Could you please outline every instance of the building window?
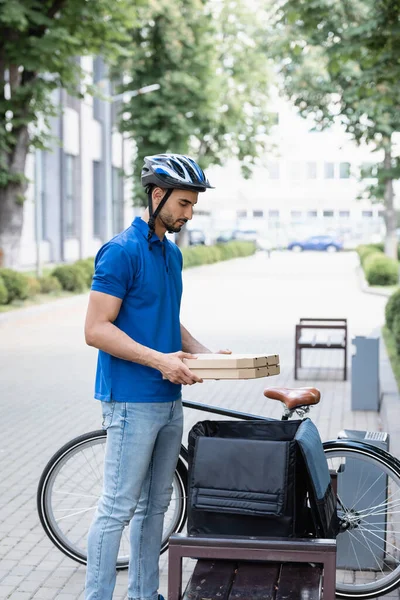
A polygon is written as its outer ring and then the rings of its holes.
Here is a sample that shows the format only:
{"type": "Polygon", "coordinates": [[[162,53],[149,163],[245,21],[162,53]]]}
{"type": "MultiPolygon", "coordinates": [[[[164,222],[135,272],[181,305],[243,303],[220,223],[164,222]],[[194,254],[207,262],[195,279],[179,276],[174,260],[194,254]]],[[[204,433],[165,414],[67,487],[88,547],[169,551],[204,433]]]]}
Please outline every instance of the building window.
{"type": "Polygon", "coordinates": [[[77,223],[76,212],[77,208],[76,195],[76,159],[73,155],[65,154],[65,192],[64,215],[64,232],[66,237],[74,237],[77,233],[77,223]]]}
{"type": "Polygon", "coordinates": [[[350,163],[346,162],[341,162],[339,166],[339,171],[341,180],[342,179],[348,179],[350,176],[350,163]]]}
{"type": "Polygon", "coordinates": [[[93,233],[94,237],[101,237],[101,191],[103,188],[101,179],[102,171],[100,162],[93,161],[93,233]]]}
{"type": "Polygon", "coordinates": [[[307,179],[316,179],[317,177],[317,163],[315,162],[308,162],[307,161],[306,166],[307,179]]]}
{"type": "Polygon", "coordinates": [[[267,165],[268,172],[270,180],[271,179],[279,179],[280,175],[280,166],[278,162],[274,161],[270,161],[267,165]]]}
{"type": "Polygon", "coordinates": [[[256,218],[262,218],[263,216],[263,210],[253,210],[253,217],[256,218]]]}
{"type": "Polygon", "coordinates": [[[327,179],[333,179],[334,177],[334,163],[330,162],[325,162],[324,165],[324,178],[327,179]]]}
{"type": "Polygon", "coordinates": [[[112,167],[112,193],[113,215],[113,233],[116,234],[120,232],[124,229],[124,210],[123,187],[123,180],[121,170],[118,168],[112,167]]]}
{"type": "Polygon", "coordinates": [[[289,173],[290,179],[295,180],[299,180],[302,178],[303,172],[303,166],[301,162],[297,161],[294,161],[290,163],[289,168],[289,173]]]}
{"type": "Polygon", "coordinates": [[[317,210],[311,210],[307,211],[307,217],[311,218],[315,218],[319,215],[318,214],[317,210]]]}
{"type": "Polygon", "coordinates": [[[268,213],[268,217],[271,219],[279,219],[280,214],[279,210],[269,210],[268,213]]]}
{"type": "Polygon", "coordinates": [[[373,211],[371,210],[366,210],[362,211],[362,217],[365,218],[372,218],[373,216],[373,211]]]}
{"type": "Polygon", "coordinates": [[[300,219],[302,216],[302,212],[297,210],[292,210],[291,213],[291,218],[294,219],[300,219]]]}
{"type": "Polygon", "coordinates": [[[238,210],[236,211],[237,217],[238,218],[246,218],[247,216],[247,210],[238,210]]]}
{"type": "MultiPolygon", "coordinates": [[[[98,84],[102,80],[104,80],[106,73],[105,65],[103,59],[100,57],[95,57],[93,61],[93,83],[98,84]]],[[[93,98],[93,118],[97,120],[102,120],[102,102],[100,98],[95,95],[93,98]]]]}
{"type": "Polygon", "coordinates": [[[324,210],[323,213],[323,217],[332,218],[334,215],[334,211],[332,210],[324,210]]]}
{"type": "Polygon", "coordinates": [[[339,211],[339,218],[350,218],[350,211],[344,210],[343,211],[339,211]]]}

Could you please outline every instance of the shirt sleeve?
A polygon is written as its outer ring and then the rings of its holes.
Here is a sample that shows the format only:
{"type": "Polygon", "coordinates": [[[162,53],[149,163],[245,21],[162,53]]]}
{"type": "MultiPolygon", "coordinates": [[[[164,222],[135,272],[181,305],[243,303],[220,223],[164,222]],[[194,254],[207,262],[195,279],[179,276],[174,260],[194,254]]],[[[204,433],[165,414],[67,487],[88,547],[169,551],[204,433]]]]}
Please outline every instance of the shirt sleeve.
{"type": "Polygon", "coordinates": [[[131,286],[133,281],[133,269],[131,260],[128,254],[124,248],[118,244],[112,243],[106,243],[99,251],[95,260],[95,272],[93,277],[91,289],[123,299],[131,286]]]}

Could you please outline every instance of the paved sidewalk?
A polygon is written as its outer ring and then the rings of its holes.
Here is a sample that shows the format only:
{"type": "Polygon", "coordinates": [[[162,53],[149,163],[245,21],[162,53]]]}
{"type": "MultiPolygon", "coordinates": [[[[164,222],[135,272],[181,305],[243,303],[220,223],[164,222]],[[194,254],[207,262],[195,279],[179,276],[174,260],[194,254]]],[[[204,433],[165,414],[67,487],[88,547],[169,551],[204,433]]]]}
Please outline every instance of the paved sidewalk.
{"type": "MultiPolygon", "coordinates": [[[[269,380],[208,382],[184,390],[184,398],[277,417],[281,407],[264,398],[262,392],[266,384],[293,386],[317,385],[322,391],[324,401],[311,412],[323,440],[335,437],[341,428],[378,430],[383,428],[379,414],[371,411],[352,412],[350,405],[350,382],[341,381],[342,352],[312,351],[306,354],[300,382],[293,382],[294,326],[299,317],[348,317],[351,335],[368,335],[382,324],[385,298],[361,293],[355,273],[357,258],[351,253],[328,255],[274,253],[270,260],[264,254],[186,271],[182,321],[192,333],[213,350],[229,347],[236,352],[274,352],[281,356],[281,374],[269,380]]],[[[0,599],[19,600],[82,600],[85,569],[62,555],[45,536],[38,520],[35,503],[37,482],[48,459],[62,444],[80,433],[99,428],[100,414],[98,403],[91,401],[96,353],[84,344],[82,329],[87,297],[81,296],[49,305],[46,309],[24,311],[9,318],[0,318],[0,349],[2,414],[0,502],[0,599]]],[[[118,574],[114,600],[126,600],[127,573],[118,574]]],[[[386,426],[397,427],[392,421],[397,409],[398,395],[391,381],[391,403],[386,413],[391,415],[386,426]]],[[[186,411],[186,433],[197,420],[208,418],[206,414],[186,411]]],[[[161,558],[161,592],[166,594],[166,555],[161,558]]]]}

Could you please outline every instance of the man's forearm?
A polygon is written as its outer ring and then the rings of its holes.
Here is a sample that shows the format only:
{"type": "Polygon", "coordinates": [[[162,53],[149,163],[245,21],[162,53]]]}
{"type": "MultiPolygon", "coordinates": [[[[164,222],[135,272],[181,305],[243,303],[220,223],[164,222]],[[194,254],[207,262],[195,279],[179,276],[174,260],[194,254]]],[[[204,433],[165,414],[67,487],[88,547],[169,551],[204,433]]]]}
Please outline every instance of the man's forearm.
{"type": "Polygon", "coordinates": [[[118,358],[137,363],[154,368],[158,368],[159,360],[162,354],[154,350],[135,341],[111,322],[105,322],[97,325],[95,330],[88,336],[86,340],[89,345],[94,347],[118,358]]]}
{"type": "Polygon", "coordinates": [[[194,354],[201,353],[211,353],[211,351],[192,336],[186,328],[181,324],[180,327],[181,331],[182,345],[182,351],[194,354]]]}

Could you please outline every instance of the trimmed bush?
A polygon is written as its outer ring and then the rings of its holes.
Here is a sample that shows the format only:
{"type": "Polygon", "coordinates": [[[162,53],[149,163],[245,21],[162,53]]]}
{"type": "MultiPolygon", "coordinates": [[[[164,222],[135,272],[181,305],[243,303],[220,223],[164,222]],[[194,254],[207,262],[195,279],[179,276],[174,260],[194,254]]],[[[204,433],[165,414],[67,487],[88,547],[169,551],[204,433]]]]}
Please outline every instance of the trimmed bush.
{"type": "Polygon", "coordinates": [[[237,257],[242,257],[254,254],[256,250],[255,244],[251,242],[241,242],[231,242],[224,244],[219,244],[212,246],[203,246],[187,247],[182,249],[183,261],[183,267],[188,268],[205,264],[209,264],[237,257]]]}
{"type": "Polygon", "coordinates": [[[37,295],[41,292],[41,286],[39,281],[37,278],[28,276],[30,277],[27,277],[28,289],[28,297],[31,298],[37,295]]]}
{"type": "Polygon", "coordinates": [[[86,280],[87,280],[85,272],[80,266],[72,265],[62,265],[57,267],[52,271],[51,275],[57,278],[62,286],[63,290],[76,292],[80,292],[84,291],[87,287],[86,280]]]}
{"type": "Polygon", "coordinates": [[[400,355],[400,314],[396,314],[393,321],[392,330],[393,336],[395,343],[396,351],[397,355],[400,355]]]}
{"type": "Polygon", "coordinates": [[[389,298],[386,304],[385,311],[385,318],[387,327],[391,332],[393,329],[393,324],[395,316],[398,314],[400,315],[400,289],[394,292],[389,298]]]}
{"type": "Polygon", "coordinates": [[[8,292],[4,282],[1,276],[0,277],[0,305],[4,305],[7,304],[8,300],[8,292]]]}
{"type": "Polygon", "coordinates": [[[359,256],[361,265],[364,267],[365,260],[372,254],[374,254],[378,252],[382,252],[383,254],[383,244],[369,244],[367,245],[359,245],[356,250],[359,256]]]}
{"type": "Polygon", "coordinates": [[[91,286],[92,280],[94,273],[94,257],[89,257],[91,258],[81,259],[75,262],[74,265],[81,267],[85,274],[86,285],[89,287],[91,286]]]}
{"type": "Polygon", "coordinates": [[[29,294],[28,278],[23,274],[8,268],[0,268],[0,275],[4,283],[8,293],[8,298],[7,302],[10,303],[15,300],[23,300],[27,298],[29,294]]]}
{"type": "Polygon", "coordinates": [[[369,285],[394,285],[398,283],[399,275],[399,266],[397,261],[388,257],[380,252],[375,252],[367,257],[364,262],[364,267],[365,275],[369,285]]]}
{"type": "Polygon", "coordinates": [[[41,293],[46,294],[53,293],[57,293],[62,290],[62,286],[59,280],[55,277],[51,275],[47,275],[49,276],[44,276],[39,279],[40,289],[41,293]]]}

